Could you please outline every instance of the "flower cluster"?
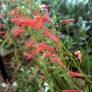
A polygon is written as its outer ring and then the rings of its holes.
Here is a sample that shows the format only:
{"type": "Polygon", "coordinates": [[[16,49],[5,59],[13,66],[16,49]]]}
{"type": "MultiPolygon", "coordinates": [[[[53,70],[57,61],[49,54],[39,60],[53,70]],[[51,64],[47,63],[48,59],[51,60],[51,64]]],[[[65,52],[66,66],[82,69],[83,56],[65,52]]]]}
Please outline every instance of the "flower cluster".
{"type": "Polygon", "coordinates": [[[43,29],[45,22],[51,21],[50,20],[50,19],[48,15],[47,16],[47,12],[46,15],[38,15],[34,17],[36,18],[24,17],[26,18],[22,17],[19,17],[11,18],[11,22],[13,22],[18,26],[22,25],[24,27],[29,26],[36,30],[38,30],[43,29]]]}
{"type": "Polygon", "coordinates": [[[25,46],[29,48],[33,47],[34,49],[30,51],[27,51],[23,53],[24,57],[26,57],[28,59],[34,59],[34,58],[38,53],[42,53],[44,57],[49,58],[50,58],[50,63],[55,62],[56,62],[60,65],[62,66],[63,64],[58,56],[55,52],[55,50],[51,45],[50,47],[47,43],[46,45],[46,42],[42,42],[38,44],[37,45],[35,41],[28,42],[30,41],[26,42],[25,41],[25,46]]]}
{"type": "MultiPolygon", "coordinates": [[[[35,13],[35,17],[31,18],[29,16],[23,17],[19,17],[11,18],[11,22],[15,23],[15,24],[18,28],[14,30],[12,30],[12,31],[16,37],[20,35],[21,33],[28,32],[24,30],[25,27],[29,27],[33,29],[33,31],[37,30],[35,31],[39,32],[39,30],[43,30],[42,35],[44,35],[44,37],[49,37],[54,43],[55,41],[57,46],[58,41],[58,37],[57,37],[52,33],[50,31],[45,25],[46,22],[51,22],[51,21],[48,15],[48,13],[47,11],[45,15],[40,15],[39,11],[36,11],[35,13]]],[[[29,40],[31,41],[26,41],[24,42],[25,46],[26,47],[30,49],[30,51],[24,51],[23,54],[25,58],[26,56],[26,59],[36,59],[38,54],[40,53],[40,54],[44,56],[44,57],[49,59],[49,63],[57,62],[59,65],[65,67],[64,63],[63,63],[56,52],[56,51],[54,47],[49,45],[45,42],[43,41],[39,43],[34,40],[29,40]]],[[[69,72],[68,74],[72,77],[79,77],[81,76],[80,73],[75,72],[71,71],[67,71],[69,72]]],[[[72,19],[68,19],[70,20],[63,20],[62,22],[66,23],[73,22],[75,21],[72,19]]]]}
{"type": "MultiPolygon", "coordinates": [[[[18,26],[18,28],[14,30],[12,30],[12,31],[16,37],[20,35],[20,34],[25,32],[24,28],[26,27],[30,27],[35,30],[39,30],[42,29],[45,31],[43,32],[45,37],[49,37],[52,41],[57,42],[58,42],[58,40],[56,36],[49,31],[49,30],[45,25],[46,22],[50,22],[50,19],[48,15],[48,11],[47,10],[45,15],[41,15],[39,12],[39,11],[40,10],[36,11],[35,16],[34,18],[26,17],[28,16],[24,17],[19,17],[11,18],[11,22],[15,23],[16,26],[18,26]]],[[[56,62],[61,65],[62,65],[61,61],[57,54],[55,53],[55,49],[51,46],[49,46],[46,42],[42,42],[38,44],[37,45],[35,41],[30,41],[32,42],[28,41],[25,41],[25,46],[29,48],[33,48],[34,49],[30,51],[26,51],[22,54],[28,59],[36,57],[34,56],[41,52],[42,54],[43,52],[43,56],[51,58],[49,57],[53,57],[50,59],[50,62],[56,62]]]]}

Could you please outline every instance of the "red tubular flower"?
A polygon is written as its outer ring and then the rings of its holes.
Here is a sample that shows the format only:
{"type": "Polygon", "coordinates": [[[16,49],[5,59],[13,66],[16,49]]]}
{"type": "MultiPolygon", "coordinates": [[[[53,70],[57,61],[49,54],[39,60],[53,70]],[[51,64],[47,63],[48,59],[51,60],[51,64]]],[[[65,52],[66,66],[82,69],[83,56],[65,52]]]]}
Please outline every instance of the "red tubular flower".
{"type": "Polygon", "coordinates": [[[18,27],[21,23],[20,22],[20,18],[19,17],[17,18],[11,18],[11,22],[15,23],[18,27]]]}
{"type": "Polygon", "coordinates": [[[49,37],[52,38],[50,39],[56,42],[58,41],[57,37],[49,32],[48,28],[43,29],[45,30],[44,34],[49,37]]]}
{"type": "Polygon", "coordinates": [[[0,35],[5,35],[6,33],[7,32],[1,31],[0,30],[0,35]]]}
{"type": "Polygon", "coordinates": [[[43,50],[47,50],[52,51],[56,50],[51,46],[49,46],[44,42],[43,42],[39,44],[39,47],[43,50]]]}
{"type": "Polygon", "coordinates": [[[52,58],[50,62],[57,62],[60,66],[64,66],[65,65],[61,62],[60,58],[56,57],[52,58]]]}
{"type": "Polygon", "coordinates": [[[51,59],[51,62],[61,62],[59,58],[57,57],[55,57],[51,59]]]}
{"type": "Polygon", "coordinates": [[[30,59],[33,58],[33,57],[30,52],[24,52],[23,54],[25,58],[26,56],[26,59],[30,59]]]}
{"type": "Polygon", "coordinates": [[[5,27],[5,24],[1,24],[0,22],[0,28],[5,27]]]}
{"type": "Polygon", "coordinates": [[[11,18],[11,22],[15,22],[14,23],[20,20],[18,19],[20,18],[11,18]]]}
{"type": "Polygon", "coordinates": [[[37,21],[38,20],[42,20],[43,23],[51,21],[50,16],[49,18],[48,10],[45,10],[45,15],[41,16],[43,15],[38,14],[38,16],[36,16],[37,21]]]}
{"type": "Polygon", "coordinates": [[[64,90],[61,92],[82,92],[79,90],[64,90]]]}
{"type": "MultiPolygon", "coordinates": [[[[35,55],[36,55],[40,52],[44,52],[42,51],[47,50],[52,51],[49,53],[46,54],[45,52],[45,56],[47,57],[51,55],[54,56],[56,55],[54,54],[50,53],[55,50],[54,49],[52,46],[48,46],[45,42],[43,42],[39,44],[38,47],[37,47],[29,53],[29,52],[24,53],[24,56],[28,58],[30,58],[35,55]],[[48,55],[47,56],[47,54],[48,54],[48,55]]],[[[25,42],[25,45],[28,47],[34,47],[34,41],[30,42],[25,42]]]]}
{"type": "Polygon", "coordinates": [[[54,41],[57,42],[58,41],[56,37],[57,36],[55,36],[49,32],[48,36],[54,41]]]}
{"type": "Polygon", "coordinates": [[[49,57],[52,56],[52,53],[47,52],[43,54],[45,57],[49,57]]]}
{"type": "Polygon", "coordinates": [[[56,56],[56,55],[50,52],[45,52],[43,55],[46,57],[55,56],[56,56]]]}
{"type": "Polygon", "coordinates": [[[31,27],[34,28],[36,30],[38,30],[43,29],[44,25],[45,22],[49,22],[50,20],[48,16],[46,15],[42,16],[38,16],[35,18],[34,19],[36,22],[34,26],[31,27]]]}
{"type": "Polygon", "coordinates": [[[34,47],[35,41],[33,40],[31,41],[25,41],[25,44],[28,48],[33,47],[34,47]]]}
{"type": "Polygon", "coordinates": [[[11,31],[14,32],[15,37],[19,36],[21,33],[25,32],[26,31],[21,28],[17,28],[17,29],[11,31]]]}
{"type": "Polygon", "coordinates": [[[42,20],[38,19],[37,21],[36,19],[36,22],[34,26],[32,26],[33,29],[38,30],[42,29],[44,25],[44,22],[42,20]]]}
{"type": "Polygon", "coordinates": [[[70,23],[76,21],[73,19],[66,19],[64,20],[60,20],[60,23],[70,23]]]}
{"type": "Polygon", "coordinates": [[[18,27],[21,23],[21,25],[25,27],[25,26],[29,26],[36,30],[42,29],[44,25],[43,17],[39,16],[41,17],[33,18],[35,19],[31,18],[27,18],[25,19],[19,18],[12,18],[11,21],[14,22],[18,27]]]}
{"type": "Polygon", "coordinates": [[[37,16],[34,18],[29,18],[29,17],[22,19],[24,18],[18,18],[20,17],[16,18],[12,18],[11,21],[12,22],[14,22],[17,26],[22,25],[23,27],[28,26],[32,27],[33,29],[38,30],[43,29],[44,25],[44,23],[49,21],[50,19],[48,15],[47,14],[42,16],[41,15],[37,16]]]}
{"type": "Polygon", "coordinates": [[[31,54],[34,55],[38,54],[41,50],[42,51],[43,50],[39,47],[34,50],[32,50],[31,54]]]}
{"type": "Polygon", "coordinates": [[[30,52],[24,52],[23,54],[25,58],[26,56],[26,59],[33,59],[35,55],[39,53],[41,50],[41,48],[36,48],[38,49],[33,50],[30,52]]]}
{"type": "Polygon", "coordinates": [[[29,18],[27,19],[20,19],[19,23],[20,21],[20,25],[21,23],[25,28],[25,26],[29,26],[36,30],[38,30],[42,28],[43,27],[43,23],[41,19],[35,19],[37,18],[31,19],[33,18],[29,18]]]}
{"type": "Polygon", "coordinates": [[[36,20],[31,18],[26,18],[28,19],[20,19],[19,23],[20,21],[20,25],[21,24],[25,26],[29,26],[34,27],[37,21],[36,20]]]}
{"type": "Polygon", "coordinates": [[[69,71],[69,75],[72,77],[82,77],[80,73],[78,72],[69,71]]]}

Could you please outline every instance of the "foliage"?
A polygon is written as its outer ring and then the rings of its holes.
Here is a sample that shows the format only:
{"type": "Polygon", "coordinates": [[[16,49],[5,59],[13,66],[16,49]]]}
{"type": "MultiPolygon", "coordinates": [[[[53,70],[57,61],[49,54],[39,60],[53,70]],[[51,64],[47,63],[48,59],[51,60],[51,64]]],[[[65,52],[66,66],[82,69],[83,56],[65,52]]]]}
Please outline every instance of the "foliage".
{"type": "MultiPolygon", "coordinates": [[[[85,6],[89,3],[88,2],[84,3],[76,1],[74,1],[79,2],[72,6],[72,3],[66,3],[69,1],[65,0],[32,0],[2,0],[0,6],[1,4],[0,25],[1,26],[0,33],[0,50],[3,57],[5,57],[5,63],[9,63],[8,68],[9,66],[8,73],[11,77],[10,82],[12,82],[5,86],[13,91],[11,92],[58,92],[71,89],[75,92],[81,92],[81,90],[84,92],[91,92],[92,90],[92,76],[91,68],[92,62],[92,57],[87,53],[88,49],[91,49],[90,39],[92,39],[87,34],[83,27],[81,27],[83,19],[84,17],[85,19],[87,15],[85,6]]],[[[4,90],[4,86],[2,86],[2,82],[0,85],[1,91],[4,90]]]]}

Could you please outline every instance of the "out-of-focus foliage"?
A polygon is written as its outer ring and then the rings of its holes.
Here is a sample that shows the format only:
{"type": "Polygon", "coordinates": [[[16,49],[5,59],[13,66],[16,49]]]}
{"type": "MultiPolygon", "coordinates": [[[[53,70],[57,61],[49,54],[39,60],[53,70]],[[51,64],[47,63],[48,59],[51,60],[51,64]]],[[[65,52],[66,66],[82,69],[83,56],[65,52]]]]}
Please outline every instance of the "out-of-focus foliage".
{"type": "MultiPolygon", "coordinates": [[[[11,76],[13,72],[13,77],[12,82],[13,80],[13,85],[10,87],[15,87],[16,91],[32,92],[47,92],[48,89],[51,92],[59,92],[60,90],[73,88],[77,89],[88,90],[86,92],[89,90],[92,90],[91,88],[92,72],[91,66],[92,66],[92,38],[92,22],[91,24],[92,16],[92,1],[90,0],[40,0],[1,0],[1,3],[0,12],[3,16],[0,21],[1,23],[5,24],[5,27],[1,28],[0,31],[4,31],[7,32],[7,36],[1,36],[0,39],[0,46],[3,42],[3,47],[1,48],[1,52],[4,49],[9,51],[8,56],[11,70],[9,72],[11,76]],[[12,36],[13,33],[11,33],[12,30],[17,28],[21,26],[17,26],[13,23],[11,23],[10,19],[15,16],[11,16],[12,13],[16,13],[20,15],[15,17],[17,17],[27,15],[32,18],[35,18],[34,13],[34,8],[38,9],[40,6],[41,10],[41,13],[44,14],[44,9],[41,8],[41,5],[45,4],[48,6],[49,15],[51,18],[53,23],[51,26],[49,23],[45,23],[48,28],[52,30],[56,31],[55,28],[57,29],[58,35],[62,43],[62,46],[65,52],[63,58],[62,55],[63,51],[55,51],[55,53],[59,53],[62,58],[61,59],[62,61],[66,63],[68,69],[65,69],[65,70],[56,64],[57,63],[53,64],[46,63],[48,60],[48,58],[44,58],[42,54],[45,52],[38,53],[40,54],[36,57],[38,59],[36,60],[25,60],[22,56],[24,49],[25,51],[24,41],[32,39],[31,38],[31,37],[36,38],[37,44],[41,42],[42,39],[47,42],[57,50],[57,46],[48,38],[45,39],[45,38],[40,35],[40,31],[35,31],[30,28],[31,27],[26,27],[24,28],[27,32],[17,38],[12,36]],[[85,77],[82,81],[82,78],[73,78],[73,79],[67,76],[68,74],[65,72],[69,69],[74,70],[75,72],[80,70],[81,69],[85,75],[86,73],[88,77],[85,77]],[[61,21],[65,19],[73,19],[76,21],[74,22],[68,23],[64,23],[61,21]],[[79,52],[80,59],[77,60],[75,56],[70,54],[74,54],[76,53],[79,52]],[[77,83],[77,81],[81,81],[85,83],[77,83]],[[11,11],[15,9],[18,12],[13,12],[11,11]],[[81,58],[83,63],[81,65],[80,62],[81,58]],[[7,38],[7,39],[4,38],[8,37],[7,38]],[[69,52],[69,57],[68,55],[69,52]]],[[[26,47],[27,51],[32,50],[32,48],[27,48],[26,47]]],[[[1,89],[3,85],[0,85],[1,89]]]]}
{"type": "Polygon", "coordinates": [[[50,9],[50,13],[49,13],[51,17],[52,17],[54,22],[57,29],[60,34],[61,40],[63,40],[65,45],[68,49],[79,49],[83,51],[84,55],[83,57],[86,56],[84,59],[83,70],[90,74],[92,74],[92,68],[91,70],[92,61],[91,63],[92,59],[92,0],[41,0],[42,2],[47,3],[51,6],[50,9]],[[75,19],[75,22],[73,23],[68,24],[60,23],[59,24],[60,20],[64,20],[62,19],[75,19]]]}

